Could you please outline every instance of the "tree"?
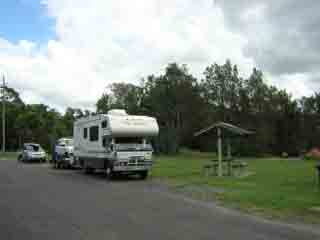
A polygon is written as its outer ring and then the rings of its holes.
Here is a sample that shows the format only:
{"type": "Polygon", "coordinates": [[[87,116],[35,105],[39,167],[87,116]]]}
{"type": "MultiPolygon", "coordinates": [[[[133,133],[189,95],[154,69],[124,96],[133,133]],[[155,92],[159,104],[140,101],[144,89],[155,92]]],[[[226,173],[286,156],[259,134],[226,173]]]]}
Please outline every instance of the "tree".
{"type": "Polygon", "coordinates": [[[110,92],[109,94],[105,93],[99,98],[96,104],[97,112],[100,113],[105,113],[109,111],[107,110],[114,109],[126,109],[127,112],[131,114],[138,114],[141,110],[140,106],[141,102],[141,97],[142,91],[141,87],[132,84],[126,83],[114,83],[109,85],[108,89],[110,92]]]}
{"type": "Polygon", "coordinates": [[[98,99],[98,100],[96,104],[96,112],[99,113],[107,113],[111,108],[111,104],[110,99],[111,101],[109,94],[105,93],[98,99]]]}
{"type": "Polygon", "coordinates": [[[206,68],[204,74],[204,78],[201,83],[202,85],[203,93],[207,102],[208,106],[214,110],[217,119],[221,121],[232,121],[232,112],[237,112],[240,106],[239,105],[242,87],[243,81],[238,75],[238,69],[236,65],[232,66],[231,62],[228,59],[224,65],[214,64],[206,68]]]}
{"type": "Polygon", "coordinates": [[[191,143],[190,138],[195,130],[199,128],[198,117],[201,111],[203,101],[200,95],[200,88],[196,79],[188,71],[187,67],[184,65],[180,66],[176,63],[172,63],[167,66],[165,74],[157,77],[153,76],[149,76],[145,82],[142,101],[142,105],[145,111],[157,118],[160,125],[160,134],[158,143],[160,151],[167,153],[174,153],[178,152],[181,145],[187,145],[191,143]]]}

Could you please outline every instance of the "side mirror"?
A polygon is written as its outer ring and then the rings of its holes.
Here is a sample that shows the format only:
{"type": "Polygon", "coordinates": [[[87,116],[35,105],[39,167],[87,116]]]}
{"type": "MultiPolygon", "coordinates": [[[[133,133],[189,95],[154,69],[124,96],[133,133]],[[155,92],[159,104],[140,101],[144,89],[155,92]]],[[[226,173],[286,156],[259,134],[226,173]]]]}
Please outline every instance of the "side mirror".
{"type": "Polygon", "coordinates": [[[110,145],[106,147],[108,153],[111,153],[113,151],[113,147],[111,143],[110,145]]]}

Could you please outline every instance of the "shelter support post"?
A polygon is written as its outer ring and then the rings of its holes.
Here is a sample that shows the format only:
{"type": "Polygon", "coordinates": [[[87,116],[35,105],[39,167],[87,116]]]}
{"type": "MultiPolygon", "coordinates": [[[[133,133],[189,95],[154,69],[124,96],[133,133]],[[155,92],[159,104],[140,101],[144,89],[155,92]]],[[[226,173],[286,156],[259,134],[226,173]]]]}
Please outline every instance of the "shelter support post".
{"type": "Polygon", "coordinates": [[[218,170],[218,176],[221,177],[223,176],[222,161],[222,143],[221,128],[217,128],[218,140],[218,165],[219,163],[218,170]]]}
{"type": "Polygon", "coordinates": [[[230,140],[228,137],[227,142],[227,158],[228,162],[227,160],[228,170],[228,175],[231,176],[232,174],[232,163],[231,165],[232,161],[231,149],[231,145],[230,140]]]}

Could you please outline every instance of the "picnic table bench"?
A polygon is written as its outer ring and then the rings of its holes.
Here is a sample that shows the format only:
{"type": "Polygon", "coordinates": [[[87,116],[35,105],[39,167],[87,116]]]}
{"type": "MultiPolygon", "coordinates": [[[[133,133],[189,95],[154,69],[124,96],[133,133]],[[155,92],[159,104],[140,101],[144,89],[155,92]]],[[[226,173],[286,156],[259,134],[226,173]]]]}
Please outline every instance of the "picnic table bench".
{"type": "Polygon", "coordinates": [[[318,163],[315,167],[317,171],[317,182],[320,187],[320,163],[318,163]]]}
{"type": "Polygon", "coordinates": [[[236,161],[233,163],[232,164],[231,168],[234,169],[238,169],[238,175],[244,175],[246,169],[248,165],[246,162],[242,161],[236,161]]]}
{"type": "MultiPolygon", "coordinates": [[[[222,160],[223,165],[227,165],[227,171],[226,175],[231,176],[235,173],[238,172],[238,175],[242,175],[246,169],[248,165],[246,162],[238,160],[232,158],[230,159],[226,159],[222,160]],[[235,169],[238,171],[233,171],[235,169]]],[[[216,176],[218,172],[219,163],[217,159],[213,159],[215,160],[211,160],[211,163],[205,164],[203,167],[204,174],[207,176],[212,175],[216,176]]]]}

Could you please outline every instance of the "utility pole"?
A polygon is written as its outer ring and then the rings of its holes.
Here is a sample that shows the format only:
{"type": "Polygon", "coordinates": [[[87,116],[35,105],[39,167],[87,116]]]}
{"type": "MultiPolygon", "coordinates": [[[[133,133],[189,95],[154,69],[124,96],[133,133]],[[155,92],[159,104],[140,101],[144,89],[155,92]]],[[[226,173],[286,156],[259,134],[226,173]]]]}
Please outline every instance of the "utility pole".
{"type": "Polygon", "coordinates": [[[5,89],[6,85],[5,81],[5,77],[3,74],[3,78],[2,93],[2,152],[5,153],[6,149],[6,138],[5,134],[6,134],[5,128],[6,124],[5,117],[6,113],[5,115],[5,89]]]}

